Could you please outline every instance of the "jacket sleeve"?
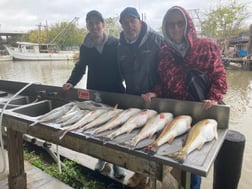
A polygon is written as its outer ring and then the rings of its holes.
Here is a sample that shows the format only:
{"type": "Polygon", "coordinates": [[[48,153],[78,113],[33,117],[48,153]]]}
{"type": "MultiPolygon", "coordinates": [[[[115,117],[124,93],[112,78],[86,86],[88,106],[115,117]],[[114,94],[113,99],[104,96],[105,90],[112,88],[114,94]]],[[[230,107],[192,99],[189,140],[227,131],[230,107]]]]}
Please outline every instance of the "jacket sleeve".
{"type": "Polygon", "coordinates": [[[77,61],[68,80],[67,83],[71,83],[74,86],[79,82],[85,73],[86,72],[86,68],[87,64],[86,65],[85,57],[83,51],[83,45],[80,49],[80,56],[78,62],[77,61]]]}
{"type": "Polygon", "coordinates": [[[227,91],[226,73],[225,70],[224,65],[223,65],[220,51],[218,47],[215,43],[210,43],[209,48],[209,57],[211,65],[208,66],[212,69],[209,69],[209,76],[211,83],[211,87],[208,95],[208,99],[214,100],[220,103],[222,102],[224,95],[227,91]]]}

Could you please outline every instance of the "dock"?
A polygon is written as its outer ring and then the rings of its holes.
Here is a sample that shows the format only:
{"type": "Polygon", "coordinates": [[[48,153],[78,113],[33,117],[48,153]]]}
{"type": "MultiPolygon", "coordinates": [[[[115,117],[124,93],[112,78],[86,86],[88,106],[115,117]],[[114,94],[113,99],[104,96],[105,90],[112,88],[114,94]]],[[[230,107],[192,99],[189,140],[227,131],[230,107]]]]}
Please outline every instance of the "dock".
{"type": "MultiPolygon", "coordinates": [[[[54,188],[61,189],[71,189],[73,188],[65,184],[51,176],[47,174],[41,170],[30,164],[29,162],[25,161],[24,166],[25,164],[25,171],[27,174],[27,188],[30,189],[56,189],[54,188]]],[[[3,189],[9,189],[8,184],[8,165],[7,168],[5,172],[4,173],[0,173],[0,188],[3,189]]],[[[0,150],[0,168],[2,171],[3,165],[2,152],[0,150]]],[[[6,156],[7,158],[7,151],[4,152],[6,156]]]]}
{"type": "MultiPolygon", "coordinates": [[[[34,145],[42,148],[47,151],[50,156],[57,162],[57,152],[60,156],[75,162],[84,167],[89,171],[97,174],[97,179],[106,181],[104,182],[112,183],[115,185],[120,185],[126,189],[127,180],[135,173],[131,171],[126,169],[125,170],[126,175],[124,179],[120,180],[114,177],[113,174],[112,163],[106,163],[106,165],[102,172],[99,173],[94,171],[98,159],[92,157],[60,146],[50,143],[48,143],[45,141],[25,134],[24,139],[25,141],[29,142],[33,141],[34,145]]],[[[71,189],[73,188],[65,184],[44,172],[38,168],[30,164],[29,162],[25,161],[25,170],[27,174],[27,189],[44,189],[45,187],[48,189],[71,189]]],[[[2,175],[0,172],[0,189],[8,189],[8,168],[2,175]]],[[[2,170],[3,165],[2,154],[0,150],[0,170],[2,170]]],[[[7,158],[7,151],[4,152],[7,158]]],[[[8,166],[8,161],[7,164],[8,166]]]]}

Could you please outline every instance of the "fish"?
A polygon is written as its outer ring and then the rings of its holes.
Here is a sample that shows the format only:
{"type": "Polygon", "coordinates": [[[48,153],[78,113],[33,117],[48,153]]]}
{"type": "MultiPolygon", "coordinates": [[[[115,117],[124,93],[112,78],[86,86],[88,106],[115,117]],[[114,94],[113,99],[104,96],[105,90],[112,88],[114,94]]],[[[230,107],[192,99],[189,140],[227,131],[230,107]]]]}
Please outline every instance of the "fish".
{"type": "Polygon", "coordinates": [[[91,122],[87,124],[79,130],[79,132],[83,132],[87,130],[97,126],[105,123],[121,112],[124,110],[121,109],[112,109],[108,111],[98,117],[98,118],[91,122]]]}
{"type": "Polygon", "coordinates": [[[92,111],[98,109],[110,109],[114,107],[109,106],[109,105],[98,102],[96,102],[91,100],[87,100],[85,101],[75,101],[75,102],[81,110],[82,109],[90,110],[92,111]]]}
{"type": "Polygon", "coordinates": [[[146,124],[140,131],[137,135],[128,141],[124,143],[125,145],[130,146],[133,148],[142,140],[146,138],[152,138],[154,134],[158,132],[164,128],[166,124],[172,120],[173,118],[173,114],[169,112],[162,112],[157,115],[149,120],[146,124]]]}
{"type": "Polygon", "coordinates": [[[128,120],[129,118],[135,114],[136,114],[141,111],[141,109],[135,108],[129,108],[125,110],[124,110],[119,114],[109,121],[103,125],[94,130],[93,134],[98,134],[107,130],[110,130],[122,124],[128,120]]]}
{"type": "Polygon", "coordinates": [[[33,126],[39,123],[43,123],[48,122],[52,120],[56,119],[62,116],[74,106],[74,103],[71,102],[71,103],[66,104],[57,108],[55,108],[47,113],[42,115],[38,117],[36,121],[29,125],[32,126],[33,126]]]}
{"type": "Polygon", "coordinates": [[[68,120],[75,115],[79,113],[81,113],[81,109],[77,106],[76,105],[74,106],[67,112],[62,116],[56,119],[55,122],[56,124],[64,122],[68,120]]]}
{"type": "Polygon", "coordinates": [[[191,128],[192,118],[191,116],[187,115],[178,115],[180,116],[176,116],[172,121],[168,123],[154,142],[148,146],[147,145],[147,150],[149,150],[155,152],[157,151],[158,147],[168,142],[170,144],[172,143],[175,138],[176,137],[185,133],[191,128]]]}
{"type": "Polygon", "coordinates": [[[133,116],[126,121],[121,127],[113,132],[107,136],[105,136],[105,139],[113,140],[116,137],[125,133],[131,133],[134,129],[139,128],[145,125],[148,120],[153,117],[157,114],[157,111],[149,109],[146,109],[133,116]]]}
{"type": "Polygon", "coordinates": [[[84,116],[91,111],[87,110],[79,110],[81,111],[73,112],[73,113],[72,117],[65,121],[60,124],[61,127],[65,127],[65,126],[73,124],[78,121],[84,116]]]}
{"type": "Polygon", "coordinates": [[[209,142],[213,140],[218,138],[217,131],[217,126],[218,124],[216,120],[214,119],[204,119],[198,122],[190,129],[183,146],[179,151],[172,153],[168,154],[167,156],[172,158],[178,161],[179,162],[183,163],[187,156],[193,151],[197,149],[200,150],[206,142],[209,142]]]}
{"type": "Polygon", "coordinates": [[[68,126],[62,128],[63,131],[60,131],[60,135],[59,138],[60,140],[69,132],[80,128],[86,124],[94,120],[99,116],[107,111],[106,109],[98,109],[91,111],[78,121],[72,125],[68,126]]]}

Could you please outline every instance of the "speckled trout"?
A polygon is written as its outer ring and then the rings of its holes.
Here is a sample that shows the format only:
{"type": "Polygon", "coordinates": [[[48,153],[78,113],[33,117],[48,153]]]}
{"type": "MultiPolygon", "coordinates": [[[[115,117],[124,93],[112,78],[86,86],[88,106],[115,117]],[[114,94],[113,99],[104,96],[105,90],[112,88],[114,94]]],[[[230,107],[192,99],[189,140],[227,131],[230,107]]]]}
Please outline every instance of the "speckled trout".
{"type": "Polygon", "coordinates": [[[71,109],[74,105],[74,103],[72,102],[70,103],[69,103],[59,107],[53,109],[47,113],[42,115],[38,117],[36,121],[33,123],[29,125],[32,126],[33,126],[37,124],[38,123],[45,123],[56,119],[62,116],[71,109]]]}
{"type": "Polygon", "coordinates": [[[164,113],[160,113],[149,120],[146,124],[135,137],[133,137],[130,141],[125,143],[127,145],[132,146],[130,147],[135,147],[140,141],[146,138],[152,138],[154,134],[158,132],[163,129],[168,122],[172,121],[173,117],[173,114],[168,112],[162,112],[164,113]]]}
{"type": "Polygon", "coordinates": [[[86,124],[94,120],[99,116],[109,110],[103,109],[97,109],[92,111],[91,111],[88,113],[82,118],[78,121],[72,125],[61,128],[64,130],[59,133],[63,132],[62,133],[62,135],[61,133],[59,139],[62,139],[65,135],[68,132],[79,129],[80,128],[86,124]]]}
{"type": "Polygon", "coordinates": [[[91,122],[87,124],[79,130],[79,132],[83,132],[87,130],[100,125],[105,123],[123,111],[122,109],[112,109],[110,110],[109,110],[103,114],[98,117],[98,118],[91,122]]]}
{"type": "Polygon", "coordinates": [[[106,138],[112,140],[114,138],[120,135],[125,133],[129,133],[133,131],[134,129],[139,128],[145,125],[148,120],[156,115],[158,113],[154,110],[146,109],[133,116],[126,121],[122,126],[104,138],[106,138]]]}
{"type": "Polygon", "coordinates": [[[141,109],[135,108],[129,108],[123,111],[112,119],[103,125],[97,128],[94,132],[94,134],[98,134],[107,130],[110,130],[124,123],[132,116],[136,114],[141,111],[141,109]]]}
{"type": "Polygon", "coordinates": [[[154,152],[156,152],[158,148],[159,147],[164,144],[168,142],[169,144],[173,142],[174,138],[185,133],[186,132],[191,128],[192,118],[191,116],[187,115],[178,115],[180,116],[176,116],[172,121],[167,124],[161,133],[158,137],[151,145],[147,147],[148,149],[154,152]]]}
{"type": "Polygon", "coordinates": [[[213,119],[205,119],[198,122],[191,128],[185,141],[185,143],[183,147],[177,152],[170,154],[168,154],[168,156],[173,158],[180,162],[184,162],[188,154],[197,149],[199,149],[200,150],[206,142],[212,141],[214,138],[217,139],[217,121],[213,119]]]}

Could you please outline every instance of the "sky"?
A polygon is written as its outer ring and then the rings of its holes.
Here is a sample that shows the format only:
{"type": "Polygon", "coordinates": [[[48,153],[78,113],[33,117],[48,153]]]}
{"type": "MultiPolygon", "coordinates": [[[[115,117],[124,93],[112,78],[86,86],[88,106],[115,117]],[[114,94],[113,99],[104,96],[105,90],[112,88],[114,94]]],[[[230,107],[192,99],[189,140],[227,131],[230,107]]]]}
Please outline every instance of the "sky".
{"type": "Polygon", "coordinates": [[[196,10],[200,12],[208,11],[216,7],[219,1],[220,0],[213,0],[209,1],[203,0],[0,0],[0,32],[26,32],[30,30],[37,29],[39,24],[49,26],[63,21],[70,22],[76,17],[78,17],[78,23],[79,27],[85,27],[85,21],[86,13],[91,10],[98,10],[103,14],[104,18],[115,17],[119,17],[121,11],[125,8],[129,6],[137,8],[140,14],[145,16],[145,22],[153,28],[157,30],[161,27],[163,17],[168,9],[173,6],[178,5],[183,7],[188,10],[196,10]]]}

